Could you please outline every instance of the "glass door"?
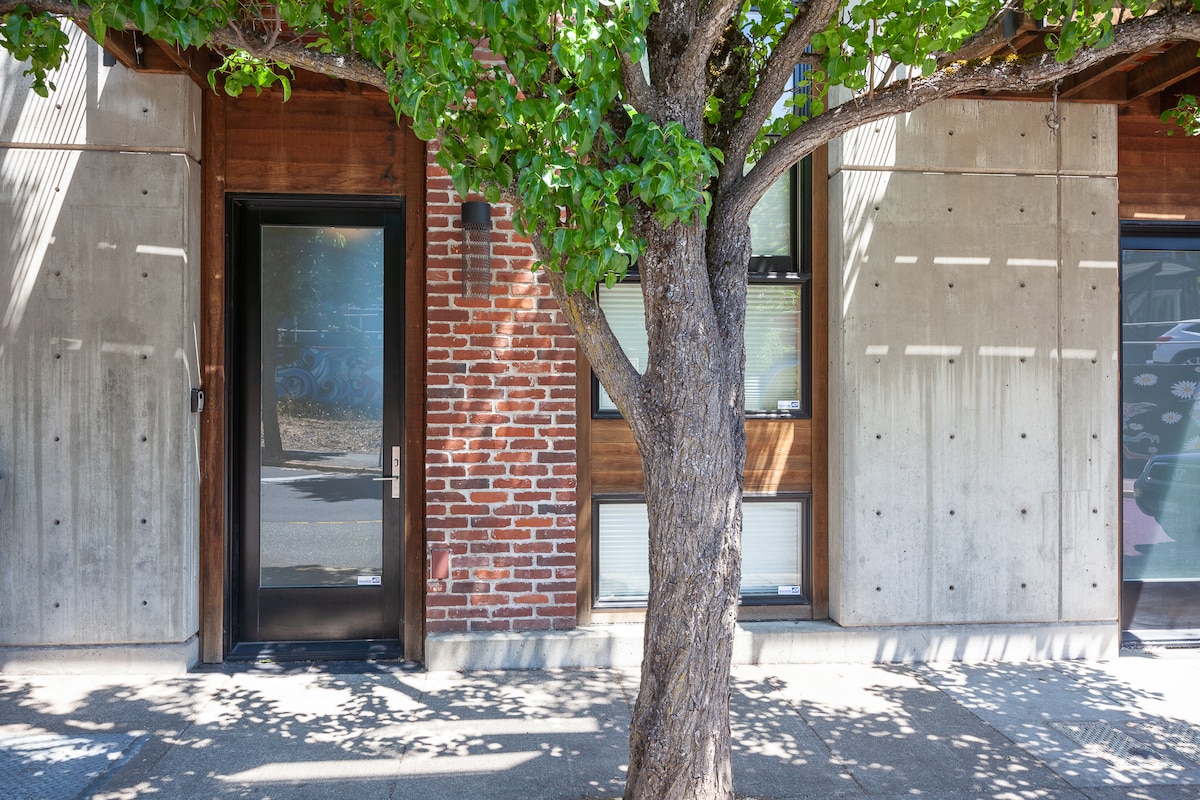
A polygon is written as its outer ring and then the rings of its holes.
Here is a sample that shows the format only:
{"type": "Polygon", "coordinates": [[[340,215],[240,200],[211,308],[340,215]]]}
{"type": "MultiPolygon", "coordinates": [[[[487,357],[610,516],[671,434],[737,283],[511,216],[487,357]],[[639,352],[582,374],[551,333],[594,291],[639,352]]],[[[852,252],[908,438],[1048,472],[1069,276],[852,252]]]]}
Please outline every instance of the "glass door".
{"type": "Polygon", "coordinates": [[[1128,640],[1159,641],[1200,639],[1200,369],[1200,225],[1139,225],[1128,222],[1122,229],[1121,275],[1122,297],[1122,395],[1123,559],[1122,626],[1128,640]]]}
{"type": "Polygon", "coordinates": [[[231,200],[230,226],[234,239],[232,311],[235,374],[234,463],[240,576],[238,642],[296,641],[395,640],[400,638],[401,423],[403,211],[394,205],[294,198],[246,197],[231,200]]]}

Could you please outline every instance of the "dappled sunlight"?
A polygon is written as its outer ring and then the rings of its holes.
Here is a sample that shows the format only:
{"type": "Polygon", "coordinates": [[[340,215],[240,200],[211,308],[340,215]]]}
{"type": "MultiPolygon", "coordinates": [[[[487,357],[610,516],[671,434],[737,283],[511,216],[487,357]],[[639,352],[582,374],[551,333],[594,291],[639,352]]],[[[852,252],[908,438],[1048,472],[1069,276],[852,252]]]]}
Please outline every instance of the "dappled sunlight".
{"type": "Polygon", "coordinates": [[[132,766],[95,797],[108,800],[157,796],[260,796],[253,787],[355,782],[396,784],[399,796],[425,796],[434,782],[459,786],[463,795],[484,780],[499,787],[500,796],[543,798],[611,797],[620,793],[628,742],[628,710],[616,673],[601,670],[584,673],[474,673],[468,681],[458,674],[414,673],[401,667],[261,665],[251,668],[232,667],[173,678],[81,680],[71,679],[0,679],[0,717],[27,720],[20,728],[5,726],[2,735],[39,735],[63,730],[149,733],[153,747],[165,754],[147,762],[145,775],[132,766]],[[558,777],[537,780],[538,774],[558,777]]]}
{"type": "MultiPolygon", "coordinates": [[[[423,673],[395,665],[263,665],[230,666],[179,677],[131,679],[0,679],[0,718],[14,722],[0,728],[0,737],[62,736],[48,745],[73,747],[80,753],[138,742],[138,756],[110,775],[95,796],[98,800],[140,800],[153,797],[317,797],[328,791],[411,798],[480,796],[529,800],[574,800],[619,797],[626,771],[630,706],[638,687],[638,670],[610,670],[423,673]]],[[[1134,792],[1138,786],[1191,785],[1200,782],[1200,755],[1187,748],[1200,716],[1200,699],[1177,701],[1194,693],[1194,659],[1161,662],[1150,656],[1130,663],[1056,662],[1027,664],[825,665],[736,666],[732,672],[730,717],[737,797],[761,800],[830,797],[964,797],[1016,800],[1060,798],[1092,786],[1134,792]],[[1159,691],[1154,676],[1165,676],[1175,685],[1159,691]]]]}
{"type": "MultiPolygon", "coordinates": [[[[740,746],[757,756],[808,767],[798,775],[814,775],[825,781],[813,796],[852,793],[895,795],[960,794],[983,797],[1034,797],[1061,784],[1058,778],[961,708],[908,667],[861,665],[823,665],[758,669],[758,687],[752,690],[741,681],[751,669],[738,668],[737,692],[748,698],[763,698],[750,736],[741,730],[745,713],[735,708],[735,737],[745,736],[740,746]],[[780,734],[790,725],[794,732],[791,747],[780,734]]],[[[753,771],[765,781],[771,770],[764,766],[753,771]]]]}
{"type": "Polygon", "coordinates": [[[1163,688],[1153,682],[1130,683],[1114,675],[1114,665],[1085,662],[1059,662],[1042,664],[924,665],[918,668],[919,673],[1076,787],[1192,784],[1200,773],[1200,765],[1170,738],[1181,727],[1194,733],[1195,727],[1176,716],[1188,710],[1164,701],[1163,688]]]}
{"type": "MultiPolygon", "coordinates": [[[[11,335],[21,324],[44,266],[46,253],[52,242],[60,213],[68,196],[81,151],[68,149],[36,149],[32,146],[7,146],[0,151],[0,194],[9,206],[9,240],[0,244],[8,254],[10,270],[6,296],[0,296],[0,327],[11,335]]],[[[50,99],[37,97],[30,92],[13,91],[11,102],[24,95],[19,113],[6,113],[2,139],[12,142],[63,145],[80,142],[85,139],[87,114],[90,104],[88,93],[96,85],[85,78],[98,64],[95,52],[86,46],[87,38],[79,31],[73,35],[68,60],[55,80],[63,89],[50,99]]]]}

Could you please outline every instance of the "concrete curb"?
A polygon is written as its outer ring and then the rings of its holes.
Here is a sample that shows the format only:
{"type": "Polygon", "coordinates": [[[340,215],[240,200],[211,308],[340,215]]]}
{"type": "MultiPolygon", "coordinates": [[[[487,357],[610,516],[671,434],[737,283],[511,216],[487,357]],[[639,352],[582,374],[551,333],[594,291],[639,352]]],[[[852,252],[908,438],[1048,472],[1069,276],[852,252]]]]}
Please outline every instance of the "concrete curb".
{"type": "MultiPolygon", "coordinates": [[[[1120,635],[1116,621],[977,625],[945,625],[845,628],[831,622],[782,621],[739,624],[734,643],[733,663],[757,665],[778,664],[960,662],[1002,661],[1015,662],[1060,659],[1110,659],[1119,655],[1120,635]]],[[[571,631],[431,634],[426,641],[426,668],[432,671],[614,667],[640,667],[644,626],[640,624],[586,625],[571,631]]]]}

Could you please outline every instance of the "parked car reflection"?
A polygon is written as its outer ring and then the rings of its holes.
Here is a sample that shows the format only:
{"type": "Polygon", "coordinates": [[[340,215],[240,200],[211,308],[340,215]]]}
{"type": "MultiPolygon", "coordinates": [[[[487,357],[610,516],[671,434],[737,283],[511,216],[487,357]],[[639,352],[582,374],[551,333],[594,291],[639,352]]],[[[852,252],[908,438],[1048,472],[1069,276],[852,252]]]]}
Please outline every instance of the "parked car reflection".
{"type": "Polygon", "coordinates": [[[1152,361],[1156,363],[1183,364],[1200,364],[1200,320],[1184,320],[1156,338],[1158,343],[1153,351],[1152,361]]]}
{"type": "Polygon", "coordinates": [[[1200,449],[1186,452],[1156,455],[1149,459],[1141,474],[1134,482],[1134,498],[1139,508],[1145,513],[1153,517],[1168,535],[1176,539],[1200,532],[1200,449]]]}

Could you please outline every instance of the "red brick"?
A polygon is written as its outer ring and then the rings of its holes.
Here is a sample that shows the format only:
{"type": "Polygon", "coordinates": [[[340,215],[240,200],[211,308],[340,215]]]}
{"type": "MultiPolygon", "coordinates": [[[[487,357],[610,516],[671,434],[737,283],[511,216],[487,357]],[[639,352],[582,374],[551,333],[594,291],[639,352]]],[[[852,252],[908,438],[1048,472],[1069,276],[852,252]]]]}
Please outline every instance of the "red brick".
{"type": "Polygon", "coordinates": [[[498,619],[490,619],[486,620],[472,620],[469,628],[473,631],[502,631],[511,630],[512,626],[508,620],[498,619]]]}
{"type": "Polygon", "coordinates": [[[548,619],[514,619],[512,628],[515,630],[548,630],[552,628],[552,621],[548,619]]]}
{"type": "Polygon", "coordinates": [[[432,594],[427,597],[426,604],[429,608],[456,606],[466,606],[466,596],[459,594],[432,594]]]}
{"type": "Polygon", "coordinates": [[[462,621],[454,620],[428,620],[426,627],[428,633],[444,633],[465,632],[468,628],[462,621]]]}
{"type": "Polygon", "coordinates": [[[484,581],[502,580],[507,579],[511,576],[511,570],[507,569],[476,569],[474,572],[474,577],[479,580],[484,581]]]}
{"type": "Polygon", "coordinates": [[[487,617],[487,609],[480,607],[466,607],[464,608],[452,608],[448,610],[448,619],[478,619],[487,617]]]}
{"type": "Polygon", "coordinates": [[[488,594],[475,594],[468,597],[470,605],[474,607],[499,606],[508,605],[509,596],[504,594],[486,593],[488,594]]]}
{"type": "Polygon", "coordinates": [[[493,617],[504,618],[520,618],[533,616],[533,609],[529,606],[506,606],[495,609],[493,612],[493,617]]]}
{"type": "MultiPolygon", "coordinates": [[[[568,616],[573,618],[576,613],[576,609],[574,605],[557,605],[553,606],[545,605],[538,605],[535,610],[535,614],[540,617],[563,617],[568,616]]],[[[452,616],[457,609],[451,609],[451,616],[452,616]]]]}

